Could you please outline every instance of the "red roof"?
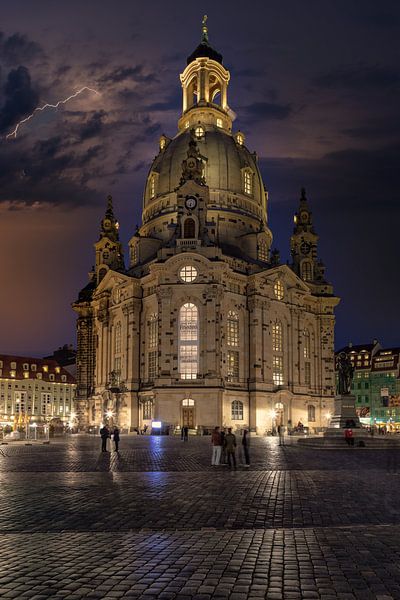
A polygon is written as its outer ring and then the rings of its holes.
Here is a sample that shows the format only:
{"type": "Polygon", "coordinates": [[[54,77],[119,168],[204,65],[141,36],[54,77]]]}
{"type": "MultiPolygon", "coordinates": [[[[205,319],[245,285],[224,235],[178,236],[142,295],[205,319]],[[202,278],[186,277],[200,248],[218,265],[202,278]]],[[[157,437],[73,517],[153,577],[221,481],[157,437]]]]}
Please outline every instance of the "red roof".
{"type": "Polygon", "coordinates": [[[29,379],[36,379],[38,372],[42,374],[41,380],[60,383],[76,384],[76,379],[66,370],[54,360],[29,357],[25,357],[0,354],[0,365],[1,373],[0,377],[20,380],[25,379],[24,372],[29,372],[29,379]],[[15,371],[15,377],[11,377],[11,371],[15,371]],[[11,363],[15,363],[15,369],[11,368],[11,363]],[[50,379],[50,375],[54,375],[54,379],[50,379]],[[36,370],[31,367],[36,364],[36,370]],[[27,369],[23,366],[28,367],[27,369]]]}

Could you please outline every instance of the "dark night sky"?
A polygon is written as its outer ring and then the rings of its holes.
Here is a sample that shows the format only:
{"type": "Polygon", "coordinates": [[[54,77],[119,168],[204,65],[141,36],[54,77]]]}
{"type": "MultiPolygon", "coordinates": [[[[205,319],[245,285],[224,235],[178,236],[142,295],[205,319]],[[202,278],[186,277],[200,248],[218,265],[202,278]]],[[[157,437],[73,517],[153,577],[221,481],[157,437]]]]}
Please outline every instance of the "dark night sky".
{"type": "Polygon", "coordinates": [[[140,219],[143,183],[151,160],[157,151],[159,134],[175,135],[181,104],[179,74],[184,69],[186,57],[199,43],[202,13],[208,13],[211,44],[224,55],[224,63],[231,72],[228,102],[238,116],[235,128],[244,130],[248,147],[257,151],[270,199],[269,222],[282,258],[288,258],[289,238],[301,185],[306,187],[320,239],[320,255],[327,267],[327,273],[342,301],[337,310],[336,345],[378,338],[385,345],[399,345],[398,302],[400,295],[398,232],[400,221],[399,185],[400,81],[399,51],[400,9],[399,1],[343,0],[279,0],[244,2],[181,2],[118,0],[54,1],[0,0],[0,352],[42,355],[64,343],[75,342],[75,317],[69,305],[87,280],[107,194],[112,193],[123,239],[126,243],[140,219]],[[100,91],[100,96],[87,91],[56,111],[42,112],[21,128],[15,141],[4,137],[20,119],[45,102],[56,102],[85,85],[100,91]]]}

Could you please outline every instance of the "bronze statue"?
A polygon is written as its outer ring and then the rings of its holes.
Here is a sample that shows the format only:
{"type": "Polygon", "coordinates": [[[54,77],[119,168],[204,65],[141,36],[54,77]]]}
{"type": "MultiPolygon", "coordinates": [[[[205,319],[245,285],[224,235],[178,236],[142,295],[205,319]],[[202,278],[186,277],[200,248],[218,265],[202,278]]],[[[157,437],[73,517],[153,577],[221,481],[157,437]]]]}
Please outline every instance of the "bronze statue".
{"type": "Polygon", "coordinates": [[[353,377],[354,372],[354,368],[349,357],[346,353],[342,351],[339,354],[336,359],[336,369],[338,373],[338,380],[337,391],[339,395],[349,395],[351,392],[351,385],[353,377]]]}

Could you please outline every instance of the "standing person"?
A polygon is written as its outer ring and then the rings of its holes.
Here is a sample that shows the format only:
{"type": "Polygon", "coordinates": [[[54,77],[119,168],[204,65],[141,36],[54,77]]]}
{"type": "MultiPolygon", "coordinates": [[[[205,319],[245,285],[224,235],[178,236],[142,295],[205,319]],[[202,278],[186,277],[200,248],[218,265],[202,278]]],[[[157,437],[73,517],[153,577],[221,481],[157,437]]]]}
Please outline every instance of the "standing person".
{"type": "Polygon", "coordinates": [[[115,450],[118,454],[119,452],[120,433],[120,432],[118,428],[119,427],[115,427],[113,431],[113,439],[115,446],[115,450]]]}
{"type": "Polygon", "coordinates": [[[212,456],[211,465],[216,466],[220,464],[222,446],[221,445],[221,435],[219,427],[215,427],[212,434],[211,438],[212,450],[212,456]]]}
{"type": "Polygon", "coordinates": [[[107,444],[107,440],[108,440],[110,436],[110,432],[107,425],[104,425],[100,430],[100,434],[102,442],[102,449],[101,447],[102,452],[107,452],[107,447],[106,449],[107,444]]]}
{"type": "Polygon", "coordinates": [[[189,429],[188,426],[186,426],[183,428],[184,434],[183,441],[188,441],[188,433],[189,429]]]}
{"type": "Polygon", "coordinates": [[[181,429],[181,441],[185,440],[184,439],[184,426],[182,426],[181,429]]]}
{"type": "Polygon", "coordinates": [[[225,465],[226,465],[226,447],[225,440],[226,434],[225,429],[223,429],[220,431],[221,443],[221,453],[220,464],[225,465]]]}
{"type": "Polygon", "coordinates": [[[353,433],[352,429],[348,427],[348,428],[345,429],[345,437],[346,443],[350,446],[354,446],[354,442],[353,433]]]}
{"type": "Polygon", "coordinates": [[[231,469],[231,458],[235,470],[236,468],[236,454],[235,456],[236,448],[236,436],[232,432],[232,428],[228,428],[228,432],[225,437],[225,442],[227,457],[228,465],[231,469]]]}
{"type": "Polygon", "coordinates": [[[242,445],[245,459],[245,463],[244,466],[246,467],[250,467],[250,462],[249,449],[250,441],[249,434],[248,430],[245,429],[243,433],[242,441],[242,445]]]}
{"type": "Polygon", "coordinates": [[[285,445],[284,444],[284,428],[282,425],[278,425],[278,430],[279,442],[279,446],[285,445]]]}

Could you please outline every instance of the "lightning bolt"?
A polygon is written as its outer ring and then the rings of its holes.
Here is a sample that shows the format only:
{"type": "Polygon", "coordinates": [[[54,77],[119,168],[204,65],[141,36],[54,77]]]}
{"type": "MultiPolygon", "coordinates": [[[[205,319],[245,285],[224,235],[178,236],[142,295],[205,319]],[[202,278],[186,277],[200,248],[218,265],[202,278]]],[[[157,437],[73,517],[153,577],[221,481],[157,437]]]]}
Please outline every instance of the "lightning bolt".
{"type": "Polygon", "coordinates": [[[96,90],[87,86],[84,86],[71,95],[64,99],[60,100],[54,104],[46,103],[43,106],[35,108],[33,112],[29,115],[17,123],[13,131],[6,135],[6,139],[12,138],[12,137],[16,138],[19,129],[21,125],[32,119],[37,112],[43,111],[48,108],[52,108],[57,109],[60,105],[65,104],[78,96],[86,90],[94,93],[97,95],[101,94],[96,90]]]}

